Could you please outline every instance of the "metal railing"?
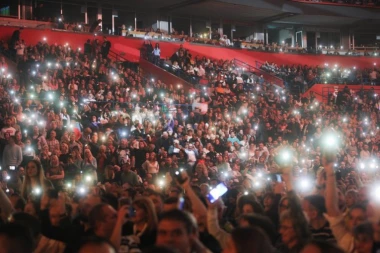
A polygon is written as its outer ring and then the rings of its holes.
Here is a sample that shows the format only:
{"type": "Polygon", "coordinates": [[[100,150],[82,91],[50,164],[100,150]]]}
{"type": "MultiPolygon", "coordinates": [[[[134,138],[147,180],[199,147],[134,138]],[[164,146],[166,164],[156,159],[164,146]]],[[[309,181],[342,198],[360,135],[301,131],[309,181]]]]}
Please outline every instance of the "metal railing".
{"type": "Polygon", "coordinates": [[[155,65],[163,70],[168,72],[182,79],[188,83],[194,85],[198,85],[201,78],[196,76],[197,75],[191,75],[179,68],[178,69],[174,69],[172,65],[167,63],[165,63],[163,59],[155,59],[153,55],[142,48],[140,51],[140,57],[145,60],[146,60],[155,65]]]}
{"type": "Polygon", "coordinates": [[[251,65],[247,63],[242,61],[235,58],[234,61],[237,67],[238,67],[249,72],[251,72],[258,76],[262,75],[263,77],[266,81],[281,87],[285,87],[284,80],[269,73],[265,71],[260,68],[262,64],[260,65],[257,64],[260,62],[256,61],[256,67],[252,66],[251,65]]]}

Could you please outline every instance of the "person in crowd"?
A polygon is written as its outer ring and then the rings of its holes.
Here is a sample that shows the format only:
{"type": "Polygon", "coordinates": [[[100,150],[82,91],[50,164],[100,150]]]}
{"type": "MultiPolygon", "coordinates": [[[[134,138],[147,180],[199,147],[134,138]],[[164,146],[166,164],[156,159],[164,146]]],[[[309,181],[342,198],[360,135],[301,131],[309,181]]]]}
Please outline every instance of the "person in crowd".
{"type": "Polygon", "coordinates": [[[103,58],[107,58],[110,50],[111,48],[111,42],[108,40],[106,36],[104,36],[103,39],[103,43],[101,47],[101,51],[102,55],[103,58]]]}
{"type": "Polygon", "coordinates": [[[138,245],[141,250],[154,245],[156,238],[156,233],[158,220],[157,217],[152,200],[146,197],[142,197],[134,200],[132,204],[132,207],[130,215],[130,222],[127,222],[123,228],[123,235],[127,236],[138,245]]]}
{"type": "Polygon", "coordinates": [[[32,160],[27,164],[26,168],[26,172],[24,180],[21,191],[21,195],[24,199],[28,199],[30,195],[34,193],[35,195],[40,196],[42,192],[53,187],[52,182],[47,179],[46,179],[42,165],[38,160],[32,160]]]}
{"type": "Polygon", "coordinates": [[[160,60],[161,51],[158,43],[157,42],[152,52],[153,57],[153,61],[155,65],[158,65],[160,60]]]}
{"type": "Polygon", "coordinates": [[[19,166],[22,162],[23,157],[22,156],[22,149],[23,148],[18,145],[16,145],[16,137],[14,136],[10,136],[8,140],[8,143],[4,148],[2,156],[2,164],[4,168],[8,168],[9,169],[14,170],[14,168],[19,166]]]}

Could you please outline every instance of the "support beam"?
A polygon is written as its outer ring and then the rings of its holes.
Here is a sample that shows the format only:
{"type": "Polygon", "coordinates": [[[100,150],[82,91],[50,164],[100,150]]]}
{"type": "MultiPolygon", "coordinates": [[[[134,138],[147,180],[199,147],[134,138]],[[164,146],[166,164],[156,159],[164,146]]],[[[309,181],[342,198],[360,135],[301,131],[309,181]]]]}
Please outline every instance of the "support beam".
{"type": "MultiPolygon", "coordinates": [[[[102,17],[102,7],[100,3],[98,3],[97,14],[97,20],[101,19],[100,20],[104,19],[102,17]]],[[[100,27],[100,31],[102,31],[102,24],[103,20],[99,25],[100,27]]]]}
{"type": "Polygon", "coordinates": [[[134,20],[135,26],[134,31],[137,31],[137,15],[135,11],[135,16],[134,20]]]}
{"type": "Polygon", "coordinates": [[[18,3],[18,19],[21,19],[21,5],[20,1],[22,0],[19,0],[18,3]]]}
{"type": "Polygon", "coordinates": [[[88,24],[88,9],[87,4],[86,2],[85,9],[85,14],[84,12],[85,16],[85,24],[88,24]]]}

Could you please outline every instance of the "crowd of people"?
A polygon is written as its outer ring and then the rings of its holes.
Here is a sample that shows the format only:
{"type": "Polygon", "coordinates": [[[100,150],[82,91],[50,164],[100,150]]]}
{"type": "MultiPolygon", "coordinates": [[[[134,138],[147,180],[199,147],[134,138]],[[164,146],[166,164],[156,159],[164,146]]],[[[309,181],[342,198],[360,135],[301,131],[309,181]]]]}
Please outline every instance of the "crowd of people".
{"type": "Polygon", "coordinates": [[[265,62],[261,67],[261,69],[283,79],[286,83],[299,85],[302,91],[305,91],[313,85],[318,83],[331,84],[355,84],[376,85],[380,85],[380,72],[376,65],[371,66],[363,69],[353,66],[350,68],[345,68],[336,64],[335,65],[326,63],[322,66],[294,65],[278,65],[275,63],[265,62]]]}
{"type": "Polygon", "coordinates": [[[247,253],[252,252],[342,252],[372,253],[380,249],[379,204],[379,97],[373,90],[355,93],[346,88],[326,103],[319,103],[312,93],[307,97],[295,96],[255,75],[244,75],[233,61],[201,59],[192,60],[182,45],[173,57],[179,66],[195,66],[194,75],[209,80],[207,84],[190,89],[180,85],[162,83],[158,76],[150,79],[107,57],[106,43],[86,42],[82,51],[67,44],[50,45],[43,41],[35,45],[26,45],[24,55],[18,64],[18,73],[11,73],[2,59],[0,127],[1,178],[0,203],[1,216],[0,241],[2,252],[203,252],[247,253]]]}

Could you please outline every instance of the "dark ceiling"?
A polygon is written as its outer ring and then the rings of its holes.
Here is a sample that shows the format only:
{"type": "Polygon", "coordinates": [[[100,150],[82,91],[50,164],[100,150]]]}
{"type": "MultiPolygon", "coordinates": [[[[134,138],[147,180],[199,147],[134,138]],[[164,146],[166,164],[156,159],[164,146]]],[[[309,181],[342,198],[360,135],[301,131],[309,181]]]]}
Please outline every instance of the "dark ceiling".
{"type": "MultiPolygon", "coordinates": [[[[214,22],[221,19],[236,22],[241,22],[247,24],[255,24],[259,23],[274,26],[280,26],[284,24],[293,25],[300,24],[320,26],[331,26],[335,27],[356,25],[362,23],[380,24],[380,9],[376,9],[355,7],[335,6],[315,4],[308,4],[283,0],[64,0],[66,4],[72,3],[82,5],[86,3],[90,6],[96,6],[100,3],[105,8],[110,8],[122,10],[127,10],[133,12],[166,16],[171,15],[175,17],[186,17],[196,19],[213,20],[214,22]]],[[[59,0],[46,0],[49,1],[61,1],[59,0]]]]}

